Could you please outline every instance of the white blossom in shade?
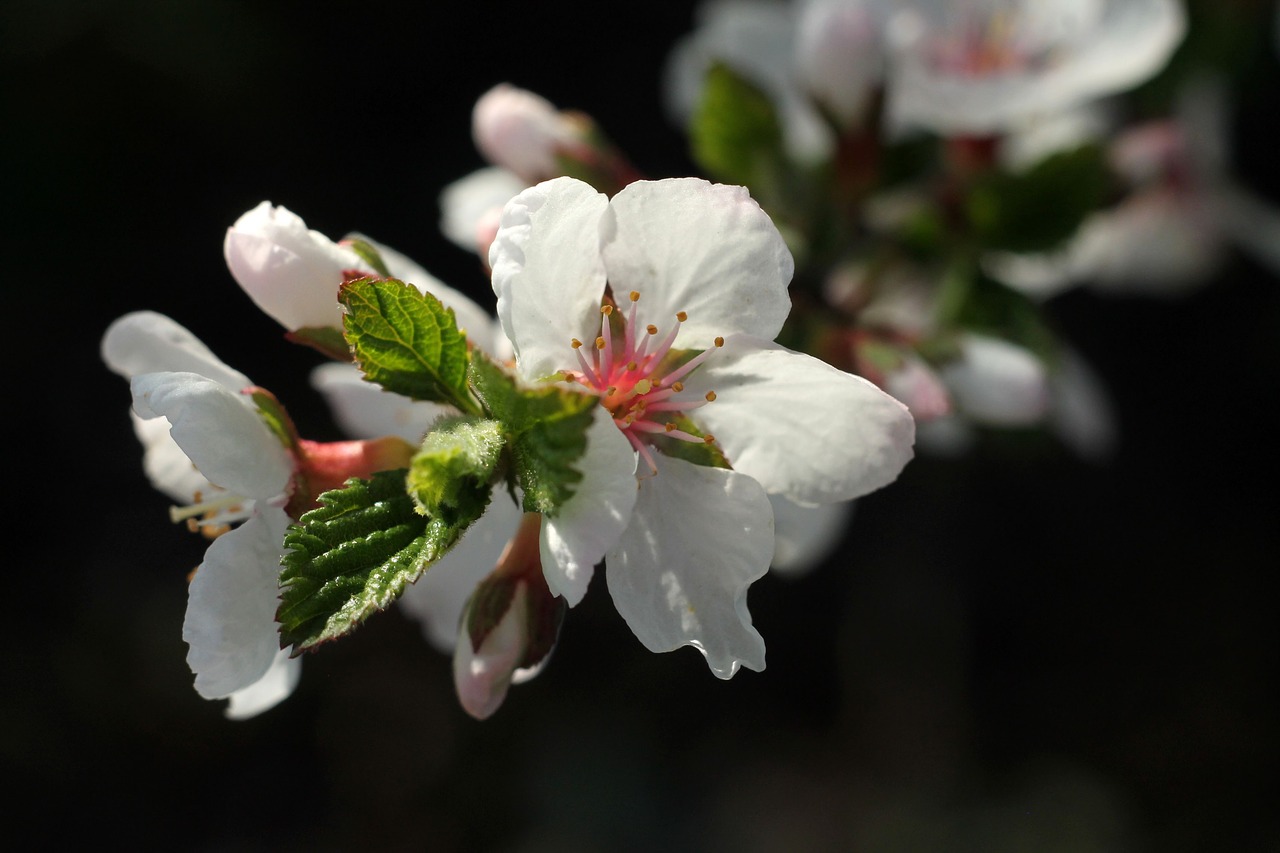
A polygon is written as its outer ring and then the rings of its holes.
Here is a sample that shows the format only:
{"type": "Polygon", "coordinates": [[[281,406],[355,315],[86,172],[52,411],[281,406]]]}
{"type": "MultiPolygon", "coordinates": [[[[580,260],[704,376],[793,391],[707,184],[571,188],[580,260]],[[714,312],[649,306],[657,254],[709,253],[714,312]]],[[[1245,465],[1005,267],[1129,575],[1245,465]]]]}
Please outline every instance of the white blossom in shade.
{"type": "Polygon", "coordinates": [[[886,3],[879,0],[801,0],[798,6],[794,49],[796,75],[803,91],[816,101],[842,126],[851,126],[861,121],[882,80],[884,61],[882,39],[886,3]]]}
{"type": "Polygon", "coordinates": [[[715,0],[698,6],[696,28],[678,41],[669,55],[664,75],[664,100],[672,122],[687,127],[702,97],[706,73],[713,63],[722,62],[770,95],[781,120],[787,152],[799,162],[810,163],[822,160],[831,155],[836,139],[802,87],[794,52],[797,34],[795,9],[788,3],[765,0],[715,0]]]}
{"type": "Polygon", "coordinates": [[[891,53],[886,89],[889,126],[896,132],[919,128],[945,135],[999,135],[1038,115],[1062,111],[1091,100],[1127,90],[1161,71],[1186,32],[1186,16],[1181,0],[900,0],[887,30],[891,53]]]}
{"type": "Polygon", "coordinates": [[[978,334],[967,333],[960,337],[958,357],[940,368],[940,373],[950,392],[957,410],[975,423],[1000,427],[1030,426],[1038,423],[1044,418],[1049,406],[1048,376],[1044,363],[1026,349],[1010,342],[978,334]]]}
{"type": "Polygon", "coordinates": [[[190,584],[183,634],[198,694],[208,699],[230,698],[229,717],[245,717],[266,709],[288,696],[296,683],[300,662],[281,653],[274,615],[278,600],[278,575],[288,517],[284,509],[295,462],[241,392],[253,383],[224,364],[188,331],[163,315],[142,312],[124,316],[110,326],[101,344],[104,361],[116,373],[130,379],[138,434],[145,447],[145,470],[157,488],[176,499],[193,503],[193,508],[174,512],[208,528],[244,522],[215,538],[190,584]]]}
{"type": "Polygon", "coordinates": [[[515,174],[528,185],[559,174],[557,151],[581,144],[581,133],[577,123],[540,95],[505,83],[500,83],[489,90],[478,99],[472,110],[472,136],[477,149],[489,162],[515,174]]]}
{"type": "MultiPolygon", "coordinates": [[[[240,217],[228,230],[224,242],[224,258],[233,276],[258,307],[290,331],[312,328],[342,328],[342,310],[337,298],[340,285],[353,276],[375,276],[379,274],[346,243],[336,243],[317,231],[308,229],[304,221],[286,208],[264,201],[240,217]]],[[[459,326],[470,332],[486,333],[491,326],[487,313],[466,296],[444,284],[401,253],[360,236],[379,252],[391,276],[415,285],[420,291],[431,293],[455,311],[459,326]]],[[[491,341],[478,340],[479,346],[491,345],[491,341]]]]}
{"type": "Polygon", "coordinates": [[[1090,364],[1076,351],[1068,348],[1061,351],[1049,376],[1050,392],[1050,404],[1047,416],[1048,424],[1061,441],[1083,459],[1098,462],[1111,460],[1119,441],[1119,429],[1110,395],[1090,364]]]}
{"type": "Polygon", "coordinates": [[[881,385],[887,393],[904,403],[918,422],[934,420],[952,412],[951,396],[941,376],[921,358],[912,354],[905,354],[899,366],[887,372],[881,385]]]}
{"type": "Polygon", "coordinates": [[[1130,191],[1118,205],[1090,214],[1063,248],[1045,253],[991,253],[982,260],[989,273],[1010,286],[1033,297],[1047,298],[1079,284],[1104,294],[1177,297],[1203,284],[1220,268],[1234,244],[1274,270],[1280,271],[1280,213],[1241,187],[1229,173],[1226,154],[1230,146],[1226,131],[1228,106],[1221,81],[1200,77],[1186,86],[1179,98],[1175,117],[1136,126],[1117,136],[1109,147],[1109,160],[1130,191]]]}
{"type": "Polygon", "coordinates": [[[490,166],[475,171],[447,185],[438,198],[441,215],[440,226],[442,233],[454,244],[467,251],[474,252],[487,261],[488,250],[499,227],[502,209],[506,203],[529,184],[511,171],[499,166],[490,166]]]}
{"type": "Polygon", "coordinates": [[[911,456],[915,424],[904,406],[868,382],[773,343],[790,309],[788,287],[794,264],[780,233],[744,189],[689,178],[632,183],[610,199],[577,180],[560,178],[527,189],[508,204],[490,255],[499,318],[515,350],[517,374],[526,382],[572,381],[603,397],[579,467],[584,478],[557,516],[544,520],[541,536],[543,570],[550,588],[573,605],[583,597],[594,566],[604,557],[609,587],[618,610],[647,649],[662,652],[689,644],[703,652],[713,673],[728,679],[740,666],[764,667],[763,645],[746,609],[746,588],[767,570],[775,552],[771,493],[810,505],[850,500],[893,481],[911,456]],[[677,457],[681,446],[712,459],[708,444],[733,467],[711,467],[677,457]]]}
{"type": "Polygon", "coordinates": [[[845,531],[853,515],[856,501],[849,501],[811,506],[803,506],[778,495],[770,495],[774,519],[774,554],[771,567],[773,573],[786,577],[795,577],[805,574],[831,555],[845,531]]]}

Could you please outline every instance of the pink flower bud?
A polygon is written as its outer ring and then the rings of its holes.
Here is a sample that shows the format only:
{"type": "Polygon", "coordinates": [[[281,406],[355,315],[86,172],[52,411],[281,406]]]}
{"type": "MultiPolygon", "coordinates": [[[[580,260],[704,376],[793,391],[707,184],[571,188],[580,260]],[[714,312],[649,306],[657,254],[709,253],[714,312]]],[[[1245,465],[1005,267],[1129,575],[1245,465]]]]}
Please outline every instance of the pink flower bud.
{"type": "Polygon", "coordinates": [[[504,614],[490,629],[479,644],[475,645],[467,623],[474,612],[470,605],[460,631],[453,661],[455,685],[462,708],[474,718],[481,720],[488,718],[502,705],[519,662],[524,656],[527,631],[527,584],[518,582],[504,614]]]}
{"type": "Polygon", "coordinates": [[[479,98],[473,110],[472,121],[473,139],[481,154],[492,163],[510,170],[530,185],[557,176],[559,172],[556,159],[557,149],[578,144],[580,136],[575,122],[537,94],[504,83],[496,86],[479,98]]]}
{"type": "Polygon", "coordinates": [[[500,558],[496,567],[475,589],[464,609],[453,659],[455,686],[463,709],[476,719],[485,720],[500,707],[511,684],[526,681],[537,675],[553,650],[566,608],[565,601],[551,593],[543,576],[540,558],[539,535],[541,516],[535,513],[526,513],[517,532],[500,558]]]}

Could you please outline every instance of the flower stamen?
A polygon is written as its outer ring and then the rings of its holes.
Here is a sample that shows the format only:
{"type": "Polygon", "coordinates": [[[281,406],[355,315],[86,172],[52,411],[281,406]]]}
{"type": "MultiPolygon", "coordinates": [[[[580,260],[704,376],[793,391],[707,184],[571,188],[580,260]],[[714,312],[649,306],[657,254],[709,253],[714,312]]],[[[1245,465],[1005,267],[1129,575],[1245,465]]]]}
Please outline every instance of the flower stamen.
{"type": "Polygon", "coordinates": [[[611,322],[616,307],[610,302],[600,306],[601,329],[594,342],[594,351],[589,358],[582,342],[575,338],[570,340],[580,371],[563,371],[566,378],[580,383],[601,396],[601,402],[631,445],[655,475],[657,470],[649,436],[662,436],[688,442],[710,444],[714,439],[680,428],[674,417],[706,405],[717,398],[712,390],[694,400],[678,397],[687,389],[683,380],[716,350],[724,346],[724,337],[715,337],[713,346],[696,354],[664,375],[658,375],[657,371],[674,347],[682,324],[689,320],[687,311],[675,312],[676,325],[659,338],[659,328],[653,324],[644,325],[645,335],[637,334],[640,327],[637,314],[639,291],[629,291],[628,298],[630,305],[622,325],[623,339],[615,342],[611,322]]]}

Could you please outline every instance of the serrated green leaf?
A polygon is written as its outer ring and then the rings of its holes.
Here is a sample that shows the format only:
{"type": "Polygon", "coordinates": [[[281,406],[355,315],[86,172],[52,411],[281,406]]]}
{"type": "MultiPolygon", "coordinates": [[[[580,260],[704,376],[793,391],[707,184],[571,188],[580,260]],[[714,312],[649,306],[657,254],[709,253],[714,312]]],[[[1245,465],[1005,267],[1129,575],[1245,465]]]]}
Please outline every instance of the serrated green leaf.
{"type": "Polygon", "coordinates": [[[1051,250],[1074,234],[1084,217],[1104,204],[1111,185],[1105,155],[1100,146],[1091,144],[1051,155],[1024,172],[993,172],[975,185],[966,199],[966,214],[971,228],[983,248],[1025,252],[1051,250]]]}
{"type": "Polygon", "coordinates": [[[343,321],[347,339],[353,349],[355,360],[368,379],[386,389],[415,399],[449,404],[467,413],[480,414],[479,410],[467,387],[467,368],[469,357],[465,336],[459,331],[453,312],[433,296],[399,280],[365,278],[344,284],[339,292],[339,301],[348,309],[343,321]]]}
{"type": "Polygon", "coordinates": [[[755,190],[773,183],[770,173],[777,170],[783,159],[782,131],[773,103],[765,92],[722,63],[715,63],[707,71],[701,100],[692,119],[690,130],[691,152],[694,159],[711,177],[729,183],[745,185],[755,190]]]}
{"type": "Polygon", "coordinates": [[[492,480],[498,468],[505,444],[502,426],[498,421],[463,416],[440,420],[425,436],[419,450],[412,460],[406,484],[408,492],[423,514],[436,515],[447,512],[464,515],[481,513],[489,500],[492,480]]]}
{"type": "Polygon", "coordinates": [[[350,479],[343,488],[321,494],[318,508],[304,514],[286,535],[281,582],[281,604],[277,612],[283,648],[292,645],[299,652],[350,633],[371,615],[386,608],[452,546],[478,515],[423,517],[405,491],[406,469],[377,473],[369,480],[350,479]]]}
{"type": "Polygon", "coordinates": [[[553,385],[523,388],[499,366],[482,357],[472,359],[470,374],[471,384],[489,416],[500,422],[511,453],[512,468],[524,493],[523,504],[525,510],[554,516],[573,493],[582,476],[575,464],[586,450],[586,431],[591,424],[598,397],[571,389],[553,385]]]}

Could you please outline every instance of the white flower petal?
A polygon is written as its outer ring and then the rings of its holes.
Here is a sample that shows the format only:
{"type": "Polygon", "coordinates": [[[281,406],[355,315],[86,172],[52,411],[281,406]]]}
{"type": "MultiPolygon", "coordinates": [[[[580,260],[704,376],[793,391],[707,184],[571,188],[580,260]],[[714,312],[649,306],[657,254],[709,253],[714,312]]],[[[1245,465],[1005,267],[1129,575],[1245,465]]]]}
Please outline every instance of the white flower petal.
{"type": "Polygon", "coordinates": [[[301,668],[301,658],[291,657],[289,649],[280,649],[277,653],[266,673],[252,685],[232,693],[225,714],[228,719],[247,719],[268,710],[292,694],[299,680],[301,668]]]}
{"type": "Polygon", "coordinates": [[[801,506],[779,495],[771,495],[770,500],[774,512],[775,532],[775,545],[771,571],[777,574],[790,577],[804,574],[828,557],[839,542],[852,516],[856,502],[848,501],[810,506],[801,506]]]}
{"type": "Polygon", "coordinates": [[[324,396],[338,425],[348,436],[358,439],[371,439],[393,434],[415,445],[420,442],[428,427],[443,413],[457,413],[455,409],[424,401],[418,401],[384,390],[381,386],[364,380],[363,375],[353,364],[327,363],[314,368],[310,377],[312,386],[324,396]]]}
{"type": "Polygon", "coordinates": [[[792,305],[787,289],[795,269],[792,256],[774,224],[743,187],[712,184],[696,177],[631,183],[613,198],[600,226],[601,250],[610,283],[616,295],[639,291],[638,318],[666,330],[679,310],[689,314],[675,345],[682,348],[706,348],[718,337],[741,332],[772,340],[779,333],[792,305]]]}
{"type": "Polygon", "coordinates": [[[483,223],[494,209],[499,210],[527,186],[516,174],[502,167],[490,166],[475,171],[447,185],[440,195],[441,231],[451,241],[467,251],[476,252],[481,242],[480,231],[483,223]]]}
{"type": "Polygon", "coordinates": [[[152,485],[178,503],[186,504],[194,502],[197,494],[208,496],[216,489],[195,467],[187,456],[172,438],[169,423],[163,418],[145,419],[130,411],[130,416],[134,431],[144,449],[143,464],[145,474],[152,485]]]}
{"type": "Polygon", "coordinates": [[[506,204],[501,226],[490,250],[493,289],[498,298],[498,315],[504,331],[514,347],[521,376],[527,380],[544,379],[563,369],[578,369],[570,345],[571,338],[594,341],[600,327],[600,302],[604,292],[605,274],[599,251],[599,222],[608,205],[608,199],[583,182],[568,178],[558,178],[527,189],[506,204]]]}
{"type": "Polygon", "coordinates": [[[1163,67],[1186,31],[1186,15],[1179,0],[1071,0],[1050,4],[1037,0],[1009,9],[1009,4],[989,3],[975,14],[972,6],[910,2],[894,24],[895,36],[910,31],[912,38],[896,39],[902,48],[890,64],[888,111],[895,133],[915,126],[945,134],[996,134],[1040,114],[1057,112],[1093,98],[1123,91],[1149,78],[1163,67]],[[938,57],[945,51],[972,49],[956,44],[975,31],[998,40],[984,49],[1009,61],[983,69],[980,60],[958,63],[966,67],[959,71],[938,57]]]}
{"type": "Polygon", "coordinates": [[[1088,216],[1064,248],[1057,252],[1040,254],[994,253],[983,260],[990,273],[1015,289],[1037,298],[1047,298],[1077,284],[1088,285],[1100,293],[1115,295],[1178,296],[1203,283],[1223,259],[1226,245],[1218,228],[1229,219],[1225,215],[1214,219],[1207,202],[1159,188],[1136,193],[1117,206],[1088,216]]]}
{"type": "Polygon", "coordinates": [[[1115,413],[1108,393],[1090,365],[1075,350],[1066,350],[1061,354],[1050,377],[1051,399],[1049,419],[1056,434],[1082,458],[1101,462],[1109,460],[1114,454],[1119,438],[1119,430],[1115,413]]]}
{"type": "Polygon", "coordinates": [[[187,660],[195,676],[196,692],[208,699],[225,698],[258,682],[268,671],[281,648],[275,616],[279,597],[278,581],[284,536],[290,520],[282,509],[266,506],[242,525],[219,537],[211,544],[190,585],[187,611],[183,626],[183,638],[189,645],[187,660]]]}
{"type": "Polygon", "coordinates": [[[366,270],[368,265],[352,251],[338,245],[319,232],[308,229],[303,220],[291,211],[264,202],[241,216],[227,232],[224,242],[224,257],[233,276],[254,302],[266,313],[290,331],[310,327],[341,327],[341,311],[336,297],[345,270],[366,270]]]}
{"type": "Polygon", "coordinates": [[[1028,426],[1038,423],[1046,414],[1049,401],[1046,368],[1034,354],[1024,348],[1003,340],[982,335],[968,334],[960,339],[960,358],[940,368],[940,374],[950,390],[958,410],[978,423],[1002,427],[1028,426]]]}
{"type": "Polygon", "coordinates": [[[614,545],[627,525],[637,498],[635,475],[636,455],[629,442],[617,428],[607,410],[597,406],[592,426],[587,431],[587,448],[577,465],[583,476],[574,494],[555,517],[545,516],[542,525],[540,545],[544,575],[553,594],[564,597],[570,606],[578,604],[584,595],[596,565],[614,545]]]}
{"type": "Polygon", "coordinates": [[[142,418],[163,417],[169,421],[173,439],[205,478],[221,487],[246,498],[263,499],[278,496],[284,491],[293,473],[293,464],[288,454],[246,397],[232,392],[215,382],[194,373],[148,373],[134,377],[131,383],[134,399],[134,409],[142,418]]]}
{"type": "Polygon", "coordinates": [[[665,652],[690,644],[703,653],[714,674],[727,680],[742,665],[759,672],[765,666],[763,639],[752,626],[747,606],[747,587],[766,573],[774,551],[772,508],[761,486],[749,477],[730,470],[699,466],[673,458],[659,457],[657,475],[640,481],[639,495],[630,523],[616,547],[607,554],[607,581],[615,606],[641,643],[652,652],[665,652]]]}
{"type": "Polygon", "coordinates": [[[502,491],[495,493],[485,514],[465,532],[459,542],[434,565],[415,583],[406,588],[400,599],[400,606],[420,621],[425,637],[441,652],[450,652],[454,649],[460,617],[467,601],[481,580],[493,570],[506,546],[519,527],[523,511],[502,491]]]}
{"type": "Polygon", "coordinates": [[[911,458],[915,423],[905,406],[864,379],[841,371],[818,359],[786,349],[774,343],[742,335],[731,338],[685,381],[687,394],[699,396],[714,390],[717,400],[691,413],[700,427],[714,435],[734,469],[757,479],[770,494],[782,494],[800,503],[822,503],[855,498],[892,482],[911,458]]]}
{"type": "Polygon", "coordinates": [[[167,371],[195,373],[217,382],[232,391],[239,391],[254,384],[250,379],[226,365],[189,331],[168,317],[151,311],[141,311],[124,315],[113,322],[104,335],[101,345],[101,357],[112,371],[126,378],[141,374],[167,371]]]}
{"type": "Polygon", "coordinates": [[[874,2],[844,0],[802,0],[798,8],[794,52],[798,75],[809,93],[847,126],[859,121],[866,109],[883,73],[883,58],[880,40],[881,20],[874,2]]]}

